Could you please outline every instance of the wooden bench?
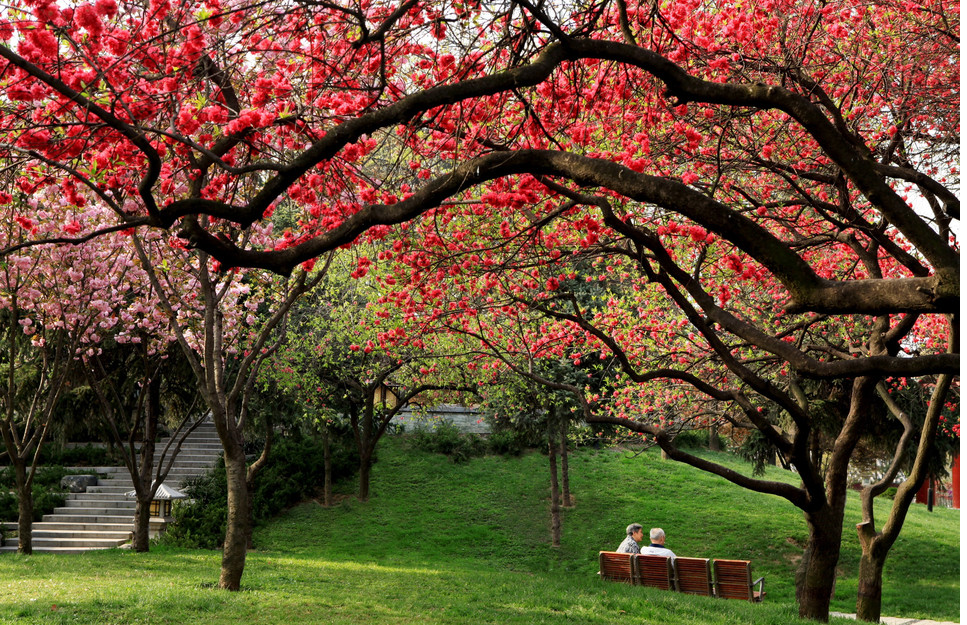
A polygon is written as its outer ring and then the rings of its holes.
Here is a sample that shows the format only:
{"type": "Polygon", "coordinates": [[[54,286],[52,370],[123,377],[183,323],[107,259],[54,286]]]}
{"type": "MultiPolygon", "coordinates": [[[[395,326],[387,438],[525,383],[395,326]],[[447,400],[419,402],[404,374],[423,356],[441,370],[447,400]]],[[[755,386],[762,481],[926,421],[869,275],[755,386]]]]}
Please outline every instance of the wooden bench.
{"type": "Polygon", "coordinates": [[[636,563],[636,554],[600,551],[599,554],[599,576],[605,580],[636,584],[637,574],[636,563]]]}
{"type": "Polygon", "coordinates": [[[600,551],[599,556],[599,575],[602,579],[626,583],[637,586],[647,586],[667,590],[676,590],[682,593],[759,602],[765,597],[764,576],[752,581],[750,561],[738,560],[711,560],[707,558],[678,557],[672,562],[671,557],[661,556],[600,551]]]}
{"type": "Polygon", "coordinates": [[[713,560],[713,566],[716,596],[724,598],[745,600],[753,602],[761,602],[765,596],[764,585],[764,576],[752,581],[750,561],[738,560],[713,560]],[[758,591],[753,587],[759,586],[758,591]]]}
{"type": "Polygon", "coordinates": [[[708,596],[714,596],[710,560],[706,558],[697,558],[677,557],[675,561],[675,572],[678,590],[683,593],[708,596]]]}
{"type": "Polygon", "coordinates": [[[634,554],[637,561],[638,581],[638,585],[653,587],[665,590],[675,590],[674,575],[670,557],[666,556],[641,554],[634,554]]]}

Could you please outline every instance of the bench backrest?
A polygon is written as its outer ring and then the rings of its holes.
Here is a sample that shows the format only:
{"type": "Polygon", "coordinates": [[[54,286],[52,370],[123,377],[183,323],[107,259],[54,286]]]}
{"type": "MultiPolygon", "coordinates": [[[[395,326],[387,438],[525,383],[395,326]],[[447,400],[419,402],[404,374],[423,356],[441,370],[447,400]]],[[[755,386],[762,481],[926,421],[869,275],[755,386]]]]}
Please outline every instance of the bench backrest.
{"type": "Polygon", "coordinates": [[[605,580],[622,582],[632,584],[636,583],[636,574],[634,554],[625,553],[600,551],[599,554],[599,575],[605,580]]]}
{"type": "Polygon", "coordinates": [[[675,561],[675,565],[678,590],[684,593],[708,596],[713,595],[710,559],[706,558],[677,557],[675,561]]]}
{"type": "Polygon", "coordinates": [[[751,566],[750,561],[738,560],[713,560],[716,592],[717,596],[724,598],[740,599],[754,601],[752,585],[751,566]]]}
{"type": "Polygon", "coordinates": [[[674,588],[671,558],[666,556],[638,554],[637,557],[637,564],[639,584],[644,586],[648,586],[666,590],[670,590],[674,588]]]}

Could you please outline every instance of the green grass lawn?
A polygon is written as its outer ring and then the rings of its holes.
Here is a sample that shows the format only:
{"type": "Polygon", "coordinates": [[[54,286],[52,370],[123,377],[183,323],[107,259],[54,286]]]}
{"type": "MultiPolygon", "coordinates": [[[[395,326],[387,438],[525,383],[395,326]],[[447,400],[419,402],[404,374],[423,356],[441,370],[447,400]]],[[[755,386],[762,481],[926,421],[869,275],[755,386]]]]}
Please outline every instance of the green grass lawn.
{"type": "MultiPolygon", "coordinates": [[[[241,593],[215,590],[221,553],[158,548],[145,555],[116,550],[73,556],[0,556],[0,623],[257,623],[261,624],[342,623],[456,624],[465,623],[677,623],[701,625],[797,623],[792,574],[806,534],[801,515],[785,501],[749,492],[649,452],[638,456],[612,450],[584,450],[571,456],[571,476],[577,507],[565,511],[562,548],[549,546],[547,458],[535,453],[519,458],[486,457],[455,465],[444,457],[411,450],[403,440],[391,439],[383,446],[374,472],[372,500],[363,504],[349,497],[330,510],[308,501],[256,531],[256,549],[249,555],[241,593]],[[767,601],[758,605],[696,597],[602,582],[596,578],[598,550],[615,548],[631,521],[666,529],[670,546],[678,555],[752,559],[755,573],[766,575],[767,601]]],[[[914,506],[886,567],[884,615],[959,621],[959,511],[914,506]]],[[[833,610],[854,612],[858,550],[855,532],[846,530],[833,610]]],[[[858,500],[851,500],[847,528],[858,520],[858,500]]],[[[770,479],[792,479],[791,473],[771,471],[770,479]]],[[[878,509],[880,523],[887,510],[886,501],[878,509]]]]}

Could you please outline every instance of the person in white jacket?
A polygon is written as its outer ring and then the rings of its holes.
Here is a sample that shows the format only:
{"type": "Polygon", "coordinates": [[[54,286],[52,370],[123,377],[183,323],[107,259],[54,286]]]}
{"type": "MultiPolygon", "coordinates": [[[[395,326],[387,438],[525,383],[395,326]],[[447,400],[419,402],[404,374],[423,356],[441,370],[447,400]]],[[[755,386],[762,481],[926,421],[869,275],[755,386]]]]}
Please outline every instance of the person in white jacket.
{"type": "Polygon", "coordinates": [[[651,528],[649,535],[651,543],[649,546],[640,548],[639,554],[648,555],[658,555],[671,557],[673,562],[677,555],[665,546],[666,535],[662,528],[651,528]]]}

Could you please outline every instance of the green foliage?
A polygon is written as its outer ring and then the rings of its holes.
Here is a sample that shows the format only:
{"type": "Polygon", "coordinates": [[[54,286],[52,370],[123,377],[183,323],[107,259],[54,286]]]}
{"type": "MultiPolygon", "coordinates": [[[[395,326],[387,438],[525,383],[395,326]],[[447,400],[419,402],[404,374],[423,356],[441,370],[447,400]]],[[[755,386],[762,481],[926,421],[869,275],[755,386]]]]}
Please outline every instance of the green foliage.
{"type": "Polygon", "coordinates": [[[34,505],[33,512],[33,521],[41,521],[44,515],[51,514],[55,508],[64,506],[66,501],[66,497],[64,493],[48,489],[38,488],[34,488],[33,495],[33,501],[34,505]]]}
{"type": "Polygon", "coordinates": [[[891,500],[895,499],[897,492],[897,487],[889,487],[879,496],[891,500]]]}
{"type": "Polygon", "coordinates": [[[183,491],[190,499],[173,502],[172,513],[175,521],[159,539],[160,543],[191,548],[218,549],[225,537],[227,518],[227,481],[223,459],[219,459],[215,467],[205,475],[189,479],[183,486],[183,491]]]}
{"type": "MultiPolygon", "coordinates": [[[[701,429],[697,430],[683,430],[675,436],[674,442],[677,447],[685,449],[708,449],[710,446],[710,435],[708,429],[701,429]]],[[[719,443],[719,449],[726,450],[728,443],[727,439],[720,435],[717,435],[719,443]]]]}
{"type": "Polygon", "coordinates": [[[519,456],[528,447],[527,442],[524,437],[512,430],[504,429],[492,432],[487,439],[487,444],[492,454],[508,456],[519,456]]]}
{"type": "Polygon", "coordinates": [[[12,521],[17,519],[19,514],[18,509],[18,504],[17,499],[14,493],[4,491],[0,493],[0,521],[12,521]]]}
{"type": "MultiPolygon", "coordinates": [[[[64,506],[65,496],[61,490],[60,485],[61,477],[78,472],[68,470],[61,466],[38,468],[32,488],[32,495],[34,507],[33,516],[34,521],[42,520],[43,515],[52,513],[54,508],[64,506]]],[[[18,519],[19,513],[17,497],[15,493],[16,485],[13,467],[6,467],[0,471],[0,521],[12,521],[18,519]]]]}
{"type": "MultiPolygon", "coordinates": [[[[271,518],[286,508],[312,496],[322,487],[324,475],[324,454],[322,444],[318,439],[297,435],[280,441],[273,447],[267,463],[256,475],[252,501],[253,520],[257,525],[271,518]]],[[[218,549],[224,539],[227,517],[227,484],[224,463],[220,460],[216,467],[206,475],[188,481],[184,490],[191,501],[174,502],[173,515],[176,521],[159,540],[164,544],[193,548],[218,549]]],[[[333,480],[350,475],[358,464],[358,458],[348,445],[339,443],[332,445],[333,480]]]]}
{"type": "Polygon", "coordinates": [[[98,445],[88,444],[83,446],[67,447],[61,447],[54,445],[45,445],[41,452],[41,463],[47,465],[58,465],[80,467],[113,466],[121,465],[123,461],[116,449],[98,445]]]}
{"type": "MultiPolygon", "coordinates": [[[[50,490],[59,490],[61,480],[65,475],[85,474],[85,471],[71,470],[63,466],[57,465],[52,466],[44,466],[38,467],[33,484],[36,489],[38,487],[50,490]]],[[[16,489],[15,475],[13,467],[0,468],[0,489],[16,489]]]]}
{"type": "Polygon", "coordinates": [[[447,456],[454,462],[466,462],[471,458],[484,455],[488,449],[487,445],[480,436],[461,433],[457,427],[448,421],[441,421],[434,429],[422,428],[417,430],[410,438],[414,447],[423,451],[442,454],[447,456]]]}
{"type": "Polygon", "coordinates": [[[764,434],[758,430],[751,430],[736,451],[740,456],[753,464],[753,474],[760,477],[764,474],[766,465],[772,464],[777,452],[775,446],[767,440],[764,434]]]}

